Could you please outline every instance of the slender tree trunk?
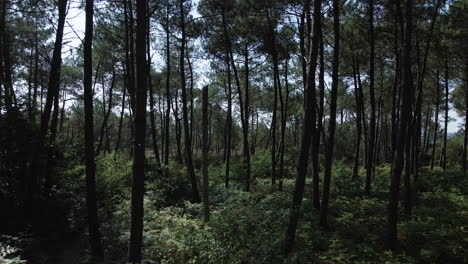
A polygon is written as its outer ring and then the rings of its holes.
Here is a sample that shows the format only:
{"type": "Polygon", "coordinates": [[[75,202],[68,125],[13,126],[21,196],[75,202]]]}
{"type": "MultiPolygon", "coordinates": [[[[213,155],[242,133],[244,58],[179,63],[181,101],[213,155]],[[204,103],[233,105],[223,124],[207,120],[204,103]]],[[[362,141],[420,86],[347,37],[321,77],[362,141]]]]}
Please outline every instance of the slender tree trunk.
{"type": "Polygon", "coordinates": [[[10,59],[10,37],[9,30],[7,27],[7,23],[6,19],[7,13],[7,6],[9,9],[10,1],[8,0],[3,1],[1,16],[2,27],[0,29],[0,43],[2,47],[0,49],[1,56],[3,64],[1,71],[2,75],[1,76],[4,89],[5,107],[6,105],[7,114],[12,110],[15,99],[15,94],[13,89],[12,74],[12,67],[10,59]]]}
{"type": "Polygon", "coordinates": [[[132,2],[128,0],[123,0],[124,7],[125,27],[125,57],[127,81],[127,85],[129,97],[129,108],[133,113],[135,110],[135,75],[133,55],[133,19],[132,2]]]}
{"type": "Polygon", "coordinates": [[[229,189],[230,173],[230,162],[232,139],[232,94],[231,79],[230,64],[231,64],[230,60],[233,59],[231,54],[229,36],[227,30],[226,16],[224,8],[222,14],[223,24],[223,28],[225,37],[226,45],[226,57],[227,77],[227,81],[228,91],[227,96],[228,101],[226,122],[225,141],[225,147],[224,149],[225,153],[224,157],[225,163],[225,187],[229,189]]]}
{"type": "Polygon", "coordinates": [[[183,164],[182,154],[181,147],[181,125],[179,115],[179,102],[178,95],[179,97],[178,90],[177,89],[175,99],[173,103],[175,107],[173,109],[175,121],[175,135],[176,139],[177,155],[177,161],[179,164],[183,164]]]}
{"type": "Polygon", "coordinates": [[[204,222],[208,222],[210,218],[208,189],[209,188],[208,177],[208,154],[209,150],[208,145],[208,86],[203,87],[202,102],[202,118],[203,150],[202,155],[203,155],[202,159],[203,167],[203,198],[204,218],[204,222]]]}
{"type": "MultiPolygon", "coordinates": [[[[406,13],[405,17],[406,22],[403,54],[402,58],[403,72],[403,82],[401,94],[401,108],[396,143],[396,147],[392,167],[391,174],[390,195],[388,207],[387,247],[392,250],[396,250],[398,242],[397,237],[398,207],[400,183],[400,179],[404,163],[404,154],[405,146],[407,143],[406,135],[408,134],[407,125],[410,118],[411,97],[412,89],[411,56],[412,26],[412,20],[413,0],[407,0],[405,9],[406,13]]],[[[396,5],[398,16],[402,17],[400,3],[396,0],[396,5]]]]}
{"type": "Polygon", "coordinates": [[[271,34],[270,41],[272,46],[271,51],[273,62],[274,86],[273,85],[274,93],[274,97],[272,114],[271,129],[271,140],[272,144],[271,149],[271,174],[272,184],[276,184],[277,175],[276,166],[277,161],[276,157],[277,143],[277,115],[278,95],[278,91],[281,90],[281,81],[279,77],[279,63],[278,54],[276,46],[276,29],[272,26],[269,15],[267,12],[268,25],[269,24],[271,34]]]}
{"type": "Polygon", "coordinates": [[[279,176],[280,174],[279,183],[279,191],[282,191],[283,189],[284,167],[285,142],[286,127],[287,119],[287,105],[289,89],[288,78],[288,61],[286,61],[285,66],[285,89],[286,89],[284,98],[281,90],[279,90],[281,113],[281,128],[280,151],[280,169],[279,176]]]}
{"type": "Polygon", "coordinates": [[[319,103],[318,107],[314,106],[318,110],[317,117],[317,129],[315,130],[315,134],[312,139],[312,146],[311,150],[312,162],[313,166],[312,167],[313,203],[314,207],[318,210],[320,209],[320,185],[319,187],[320,178],[319,174],[320,170],[319,158],[320,146],[321,133],[323,128],[323,122],[322,122],[324,111],[324,104],[325,84],[324,75],[325,71],[324,54],[323,29],[321,23],[318,27],[319,33],[319,74],[319,103]]]}
{"type": "Polygon", "coordinates": [[[340,41],[340,19],[339,0],[333,0],[334,36],[334,49],[332,67],[332,83],[330,105],[329,132],[328,139],[325,145],[325,168],[323,190],[323,194],[320,215],[320,225],[326,227],[328,226],[327,216],[330,191],[331,177],[331,173],[333,158],[334,139],[335,135],[336,119],[337,97],[339,77],[340,41]]]}
{"type": "Polygon", "coordinates": [[[271,125],[271,174],[272,184],[276,184],[277,173],[276,172],[276,145],[277,141],[276,137],[277,127],[276,129],[277,117],[277,111],[278,91],[280,85],[279,80],[277,77],[279,74],[278,64],[276,55],[273,55],[274,59],[273,65],[274,71],[274,94],[273,109],[271,125]]]}
{"type": "MultiPolygon", "coordinates": [[[[146,41],[147,41],[146,46],[147,49],[146,52],[148,64],[148,68],[147,72],[148,78],[149,102],[150,106],[150,121],[151,129],[152,145],[155,158],[158,166],[160,165],[161,161],[159,153],[157,137],[156,122],[155,111],[156,111],[155,107],[153,87],[152,84],[151,65],[151,61],[150,30],[150,21],[149,6],[147,6],[148,17],[147,28],[148,28],[147,32],[146,41]]],[[[149,5],[149,3],[146,4],[149,5]]]]}
{"type": "Polygon", "coordinates": [[[467,168],[467,164],[468,134],[468,59],[466,59],[465,64],[465,114],[464,141],[464,145],[462,159],[462,168],[465,175],[466,177],[467,168]]]}
{"type": "Polygon", "coordinates": [[[0,29],[0,109],[4,108],[3,107],[3,99],[4,97],[7,114],[10,109],[7,101],[8,97],[3,94],[4,92],[8,94],[4,81],[4,76],[3,59],[4,55],[2,54],[4,53],[3,48],[3,38],[6,25],[6,10],[7,0],[3,1],[2,2],[2,6],[0,6],[0,19],[2,27],[0,29]]]}
{"type": "Polygon", "coordinates": [[[425,122],[423,133],[423,142],[422,153],[426,153],[427,151],[428,143],[430,136],[430,122],[432,118],[432,112],[430,108],[430,105],[428,104],[426,113],[425,122]]]}
{"type": "Polygon", "coordinates": [[[355,60],[354,55],[352,59],[353,63],[353,72],[354,84],[355,88],[354,91],[356,107],[356,134],[355,153],[354,158],[353,169],[352,178],[355,179],[358,177],[359,167],[359,158],[360,154],[361,136],[362,132],[361,115],[362,111],[360,101],[360,97],[359,86],[357,80],[355,65],[355,60]]]}
{"type": "MultiPolygon", "coordinates": [[[[112,110],[112,104],[113,90],[115,83],[116,76],[114,68],[113,67],[111,85],[109,89],[109,98],[108,107],[104,115],[103,121],[101,125],[99,142],[96,151],[96,156],[98,156],[99,155],[101,150],[105,132],[106,126],[112,110]]],[[[104,84],[103,86],[103,94],[104,92],[104,84]]]]}
{"type": "MultiPolygon", "coordinates": [[[[119,124],[117,138],[115,152],[118,152],[119,150],[121,139],[121,135],[123,123],[124,113],[125,108],[126,90],[124,89],[123,88],[122,93],[121,111],[120,113],[119,124]]],[[[127,82],[126,79],[127,79],[125,76],[125,82],[127,82]]],[[[125,85],[126,87],[126,84],[125,85]]]]}
{"type": "Polygon", "coordinates": [[[187,175],[191,181],[192,189],[192,200],[195,202],[200,202],[200,200],[197,183],[196,177],[193,165],[192,152],[189,123],[188,115],[186,83],[185,76],[185,48],[186,44],[185,25],[184,11],[183,0],[179,0],[179,4],[181,19],[180,17],[181,35],[182,35],[181,40],[180,63],[181,86],[182,94],[182,107],[183,115],[184,135],[185,151],[187,171],[187,175]]]}
{"type": "Polygon", "coordinates": [[[99,230],[99,224],[97,212],[95,172],[94,140],[93,117],[93,104],[92,81],[92,49],[93,27],[94,0],[86,0],[86,22],[84,48],[84,79],[83,83],[84,91],[85,117],[85,156],[86,178],[86,202],[88,213],[88,217],[89,239],[93,256],[99,259],[103,258],[103,251],[101,243],[101,236],[99,230]]]}
{"type": "Polygon", "coordinates": [[[449,97],[449,84],[448,80],[449,80],[448,76],[449,72],[448,63],[448,55],[446,55],[445,62],[445,112],[444,129],[443,142],[441,158],[441,164],[440,164],[443,169],[444,173],[446,170],[446,164],[447,142],[447,138],[448,130],[447,132],[448,127],[449,111],[449,101],[448,103],[449,97]]]}
{"type": "Polygon", "coordinates": [[[249,127],[249,70],[249,55],[248,44],[245,44],[245,62],[244,66],[245,70],[245,101],[243,105],[242,100],[242,94],[240,89],[240,85],[238,85],[239,100],[240,106],[243,111],[241,111],[241,117],[243,120],[242,124],[243,138],[243,147],[244,165],[246,184],[246,191],[250,191],[251,180],[250,176],[250,169],[251,171],[250,162],[250,158],[249,135],[248,131],[249,127]]]}
{"type": "Polygon", "coordinates": [[[436,106],[434,117],[435,115],[434,128],[434,132],[432,146],[431,162],[430,165],[432,171],[435,164],[435,153],[437,140],[438,132],[438,119],[439,115],[440,97],[440,73],[439,68],[437,65],[436,80],[437,84],[436,85],[436,97],[435,108],[436,106]]]}
{"type": "Polygon", "coordinates": [[[194,140],[193,133],[195,124],[194,119],[194,97],[193,93],[194,85],[194,77],[192,65],[188,51],[188,43],[186,43],[186,57],[189,70],[190,80],[189,95],[190,93],[190,124],[189,122],[190,130],[190,136],[192,143],[192,149],[194,149],[194,146],[196,142],[196,140],[194,140]]]}
{"type": "Polygon", "coordinates": [[[136,93],[134,127],[135,128],[133,165],[132,169],[133,173],[132,184],[131,207],[131,225],[130,229],[129,260],[130,263],[140,263],[142,258],[143,226],[143,217],[144,213],[143,202],[144,193],[145,169],[145,149],[146,127],[146,114],[148,66],[146,56],[147,21],[147,4],[145,0],[136,0],[137,20],[136,45],[136,76],[137,86],[136,93]]]}
{"type": "Polygon", "coordinates": [[[54,102],[54,97],[59,89],[60,83],[60,74],[62,61],[61,57],[63,34],[66,14],[67,0],[61,0],[58,2],[59,16],[56,35],[50,70],[48,89],[46,101],[42,115],[38,141],[34,149],[31,162],[31,171],[30,169],[31,176],[28,177],[30,181],[30,185],[28,189],[28,201],[26,206],[29,210],[33,209],[32,206],[40,192],[40,187],[38,183],[38,173],[41,178],[46,171],[46,165],[48,153],[45,147],[52,110],[52,106],[54,102]],[[45,155],[46,159],[43,163],[41,155],[45,155]]]}
{"type": "Polygon", "coordinates": [[[420,152],[421,130],[421,118],[422,113],[421,113],[423,93],[423,85],[426,71],[427,59],[429,54],[431,41],[436,20],[442,0],[438,0],[436,4],[434,13],[431,21],[429,33],[427,37],[422,66],[422,70],[418,73],[418,82],[415,115],[415,124],[413,141],[414,147],[413,155],[414,161],[413,165],[414,167],[414,181],[416,182],[418,178],[419,172],[419,158],[420,152]]]}
{"type": "Polygon", "coordinates": [[[374,80],[375,76],[374,72],[375,49],[374,21],[374,0],[369,0],[369,43],[370,47],[369,70],[369,86],[370,110],[370,122],[369,129],[367,162],[366,171],[365,194],[367,196],[369,196],[371,191],[371,184],[374,162],[375,139],[376,123],[376,113],[374,85],[374,80]]]}
{"type": "Polygon", "coordinates": [[[165,136],[164,159],[164,165],[168,167],[169,159],[169,153],[170,135],[169,131],[170,125],[170,108],[171,104],[170,95],[170,75],[171,71],[170,54],[170,43],[169,20],[169,0],[166,3],[166,23],[165,27],[166,35],[166,110],[165,136]]]}
{"type": "Polygon", "coordinates": [[[307,77],[307,91],[306,104],[304,116],[304,122],[302,139],[297,170],[297,174],[293,193],[292,204],[290,209],[287,227],[285,234],[284,247],[284,251],[286,254],[290,254],[293,248],[300,210],[303,198],[305,183],[305,179],[307,171],[310,148],[313,133],[316,128],[315,125],[315,73],[317,65],[319,34],[319,26],[321,23],[321,0],[316,0],[314,3],[314,19],[311,43],[309,53],[307,77]]]}

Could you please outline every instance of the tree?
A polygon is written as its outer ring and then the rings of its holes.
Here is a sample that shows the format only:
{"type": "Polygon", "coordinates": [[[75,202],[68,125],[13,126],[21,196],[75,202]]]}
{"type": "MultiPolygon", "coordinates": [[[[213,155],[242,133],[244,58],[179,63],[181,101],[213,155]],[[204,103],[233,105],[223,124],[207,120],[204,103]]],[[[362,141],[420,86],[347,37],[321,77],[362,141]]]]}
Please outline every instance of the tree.
{"type": "MultiPolygon", "coordinates": [[[[412,35],[413,27],[412,20],[413,0],[406,0],[405,5],[405,31],[403,43],[403,54],[402,58],[403,72],[400,113],[395,152],[392,165],[391,174],[390,192],[388,208],[387,247],[392,250],[397,250],[397,232],[398,210],[400,179],[404,163],[405,147],[408,142],[407,138],[408,132],[408,125],[411,115],[410,111],[411,107],[411,96],[413,87],[412,80],[411,63],[412,35]]],[[[402,17],[403,15],[401,10],[400,3],[396,0],[396,8],[398,16],[402,17]]]]}
{"type": "Polygon", "coordinates": [[[203,142],[203,155],[202,159],[203,165],[203,198],[204,218],[204,222],[208,222],[210,218],[208,189],[209,188],[208,175],[208,150],[209,152],[208,145],[208,86],[203,87],[202,104],[202,112],[203,118],[202,116],[203,142]]]}
{"type": "Polygon", "coordinates": [[[145,147],[146,125],[146,112],[148,69],[146,54],[147,26],[148,26],[147,15],[147,4],[145,0],[137,0],[136,10],[137,16],[136,47],[136,79],[137,83],[136,92],[135,112],[134,125],[135,129],[133,165],[132,169],[133,173],[132,182],[131,209],[131,222],[129,252],[129,263],[140,263],[142,258],[143,222],[143,217],[144,211],[143,206],[145,171],[145,147]]]}
{"type": "Polygon", "coordinates": [[[102,258],[103,254],[99,229],[99,224],[97,212],[96,195],[94,150],[93,107],[92,76],[92,49],[93,27],[94,0],[86,0],[86,22],[84,46],[84,78],[83,82],[84,92],[85,116],[85,147],[86,151],[85,155],[86,177],[86,201],[88,212],[88,217],[89,239],[93,256],[98,258],[102,258]]]}
{"type": "Polygon", "coordinates": [[[184,136],[185,152],[187,171],[187,175],[191,181],[192,191],[192,200],[195,202],[200,202],[200,200],[196,177],[193,165],[192,148],[189,125],[188,109],[187,102],[187,96],[185,74],[185,54],[186,42],[185,23],[184,0],[179,0],[180,16],[181,41],[180,48],[180,65],[179,63],[181,85],[182,95],[182,106],[183,116],[184,136]]]}
{"type": "Polygon", "coordinates": [[[339,75],[340,47],[340,21],[339,0],[334,0],[333,3],[334,48],[332,71],[332,82],[330,108],[330,112],[328,138],[325,144],[325,166],[323,190],[323,194],[321,208],[320,224],[326,228],[328,225],[327,217],[330,192],[332,163],[333,161],[333,154],[336,120],[337,96],[338,89],[339,75]]]}
{"type": "Polygon", "coordinates": [[[286,254],[290,254],[293,248],[297,226],[299,218],[299,212],[302,202],[304,193],[305,179],[307,171],[309,154],[312,136],[315,130],[315,74],[317,63],[318,51],[319,35],[318,35],[321,22],[321,0],[316,0],[314,3],[314,20],[310,44],[307,75],[306,92],[305,91],[306,101],[304,117],[304,123],[298,164],[297,169],[297,173],[293,193],[292,204],[290,209],[287,227],[285,235],[284,246],[284,251],[286,254]]]}
{"type": "Polygon", "coordinates": [[[370,115],[370,119],[368,143],[368,149],[366,171],[365,195],[370,195],[371,188],[371,184],[373,169],[375,141],[376,123],[376,116],[375,93],[374,89],[375,69],[375,47],[374,24],[374,0],[369,0],[369,43],[370,47],[369,68],[369,86],[370,108],[371,112],[370,115]]]}

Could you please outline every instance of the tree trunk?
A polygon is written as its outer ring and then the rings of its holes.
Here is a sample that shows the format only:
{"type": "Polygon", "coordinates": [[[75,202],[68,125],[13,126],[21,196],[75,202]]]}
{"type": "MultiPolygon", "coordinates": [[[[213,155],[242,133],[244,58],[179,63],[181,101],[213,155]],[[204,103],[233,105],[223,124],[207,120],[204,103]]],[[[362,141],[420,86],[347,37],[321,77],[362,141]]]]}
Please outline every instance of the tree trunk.
{"type": "Polygon", "coordinates": [[[431,162],[430,165],[431,170],[433,170],[435,163],[435,153],[437,140],[438,132],[438,119],[439,115],[440,97],[440,75],[439,66],[437,66],[436,77],[436,83],[437,81],[436,88],[436,100],[435,105],[436,107],[434,117],[435,115],[434,128],[434,132],[432,146],[431,162]]]}
{"type": "Polygon", "coordinates": [[[145,0],[137,0],[136,4],[137,16],[136,49],[136,76],[137,86],[136,93],[134,126],[135,130],[134,147],[132,188],[131,203],[131,224],[129,250],[129,263],[140,263],[142,258],[141,254],[143,238],[143,216],[144,212],[143,203],[144,192],[145,170],[145,149],[146,127],[146,114],[148,66],[146,56],[147,21],[147,5],[145,0]]]}
{"type": "MultiPolygon", "coordinates": [[[[281,121],[281,127],[280,150],[280,156],[279,187],[279,191],[283,191],[283,180],[285,171],[284,170],[284,165],[285,143],[286,126],[287,120],[287,109],[289,89],[288,77],[288,60],[286,60],[285,65],[285,89],[286,89],[284,98],[281,90],[279,90],[280,101],[281,121]]],[[[279,80],[279,75],[278,78],[279,80]]]]}
{"type": "Polygon", "coordinates": [[[319,105],[315,108],[318,109],[317,120],[317,129],[315,130],[315,134],[312,139],[312,146],[311,150],[312,162],[313,166],[312,167],[313,203],[314,207],[318,210],[320,209],[320,185],[319,187],[320,178],[319,174],[320,170],[319,160],[320,144],[321,134],[323,127],[323,123],[322,121],[324,113],[325,82],[324,77],[325,72],[324,53],[323,29],[321,23],[318,28],[319,32],[319,44],[319,57],[320,55],[319,64],[319,105]]]}
{"type": "MultiPolygon", "coordinates": [[[[112,104],[113,90],[115,83],[116,76],[114,68],[113,67],[111,85],[109,89],[109,98],[108,107],[105,113],[103,121],[101,125],[99,142],[96,151],[96,156],[98,156],[99,155],[101,150],[105,132],[105,129],[107,125],[107,122],[110,116],[112,109],[112,104]]],[[[103,85],[103,94],[104,92],[104,83],[103,85]]]]}
{"type": "MultiPolygon", "coordinates": [[[[388,208],[387,247],[391,250],[395,251],[397,248],[397,232],[398,210],[400,179],[404,163],[404,152],[407,141],[406,137],[408,133],[407,127],[410,117],[411,98],[412,89],[411,56],[412,26],[412,18],[413,0],[407,0],[405,9],[406,11],[406,21],[403,56],[402,55],[403,75],[403,82],[401,94],[401,108],[396,142],[396,146],[391,172],[390,195],[388,208]]],[[[402,16],[400,4],[397,0],[396,5],[398,16],[402,16]]]]}
{"type": "Polygon", "coordinates": [[[312,137],[316,128],[315,125],[315,73],[317,65],[319,34],[319,25],[321,25],[321,0],[316,0],[314,3],[314,19],[311,43],[309,53],[307,77],[306,107],[305,107],[303,131],[302,139],[295,183],[294,188],[291,208],[290,209],[287,227],[285,234],[284,247],[284,251],[286,254],[290,254],[293,248],[300,210],[303,198],[305,183],[305,179],[307,171],[309,154],[312,137]]]}
{"type": "Polygon", "coordinates": [[[374,64],[375,56],[375,47],[374,24],[374,0],[369,0],[369,43],[370,47],[369,68],[369,86],[370,110],[370,123],[369,127],[368,148],[366,171],[365,194],[367,196],[369,196],[371,191],[371,182],[373,170],[374,162],[375,135],[376,127],[376,113],[374,85],[374,80],[375,76],[374,71],[375,62],[374,64]]]}
{"type": "MultiPolygon", "coordinates": [[[[147,41],[146,46],[147,49],[146,52],[148,63],[148,67],[147,71],[148,77],[149,102],[150,106],[150,121],[151,129],[152,145],[155,158],[156,162],[159,167],[161,161],[159,153],[157,137],[156,122],[155,111],[156,111],[155,107],[153,87],[152,86],[151,63],[150,29],[150,19],[149,6],[147,6],[148,17],[147,28],[148,28],[147,32],[146,41],[147,41]]],[[[149,5],[149,3],[146,4],[149,5]]]]}
{"type": "Polygon", "coordinates": [[[99,259],[103,258],[103,251],[101,243],[101,238],[99,230],[99,224],[97,212],[95,172],[94,140],[93,117],[93,104],[92,81],[92,49],[93,27],[94,0],[86,0],[86,22],[84,46],[84,78],[83,82],[84,92],[85,118],[85,156],[86,178],[86,202],[88,213],[88,217],[89,239],[91,247],[91,251],[93,256],[99,259]]]}
{"type": "Polygon", "coordinates": [[[336,122],[337,95],[338,89],[339,76],[340,42],[340,20],[339,0],[333,0],[333,16],[334,20],[333,24],[334,28],[334,49],[332,67],[332,83],[330,104],[329,133],[327,142],[325,142],[325,168],[324,175],[323,194],[320,215],[320,225],[328,228],[328,223],[327,218],[329,198],[330,193],[331,175],[333,156],[334,141],[336,122]]]}
{"type": "Polygon", "coordinates": [[[170,57],[170,43],[169,20],[169,1],[167,1],[166,5],[166,25],[165,29],[166,33],[166,111],[165,136],[164,159],[164,166],[168,166],[169,160],[169,156],[170,150],[169,152],[170,136],[169,132],[170,124],[170,108],[171,104],[170,95],[170,74],[171,70],[170,57]]]}
{"type": "Polygon", "coordinates": [[[464,145],[462,159],[462,168],[465,175],[466,177],[467,167],[467,162],[468,134],[468,59],[466,59],[465,64],[465,126],[464,131],[464,145]]]}
{"type": "Polygon", "coordinates": [[[445,60],[445,112],[444,129],[443,142],[441,158],[441,164],[440,164],[443,169],[444,173],[446,170],[446,166],[447,140],[448,130],[447,132],[448,127],[449,111],[449,84],[448,80],[449,80],[448,76],[449,72],[448,63],[448,55],[447,53],[445,60]]]}
{"type": "Polygon", "coordinates": [[[180,22],[181,30],[181,40],[180,63],[181,86],[182,94],[182,106],[183,116],[184,134],[185,154],[186,158],[187,174],[191,182],[192,188],[192,198],[193,202],[200,202],[200,200],[197,183],[196,177],[193,165],[192,154],[192,147],[191,143],[189,122],[187,102],[187,96],[185,74],[185,48],[186,44],[185,25],[184,11],[183,0],[179,0],[179,5],[181,18],[180,22]]]}
{"type": "MultiPolygon", "coordinates": [[[[119,124],[117,138],[115,152],[118,152],[119,150],[121,139],[121,135],[123,123],[124,114],[125,106],[126,88],[122,89],[122,94],[121,109],[119,121],[119,124]]],[[[124,77],[124,82],[127,83],[127,79],[128,78],[124,77]]],[[[127,86],[127,84],[123,85],[126,86],[127,86]]]]}
{"type": "Polygon", "coordinates": [[[352,178],[355,179],[358,177],[359,167],[359,158],[360,154],[361,136],[362,132],[361,115],[362,111],[360,101],[360,97],[359,86],[357,80],[355,65],[355,61],[354,54],[352,59],[353,71],[353,76],[355,89],[354,90],[355,99],[356,107],[356,137],[355,150],[353,168],[352,178]]]}
{"type": "Polygon", "coordinates": [[[208,145],[208,86],[203,87],[202,106],[202,118],[203,150],[202,155],[203,155],[202,159],[203,167],[203,200],[204,222],[208,222],[210,218],[208,189],[209,188],[208,177],[208,150],[209,152],[208,145]]]}
{"type": "Polygon", "coordinates": [[[48,152],[42,153],[45,150],[49,150],[45,147],[52,110],[52,106],[54,102],[54,97],[59,89],[60,83],[60,75],[62,59],[61,57],[63,34],[66,14],[67,0],[60,0],[58,3],[59,18],[58,20],[56,36],[50,69],[48,89],[46,101],[41,118],[41,122],[38,141],[34,149],[31,162],[30,176],[28,176],[30,183],[28,194],[27,210],[33,209],[32,206],[39,194],[40,187],[37,176],[44,176],[41,174],[47,171],[46,166],[48,152]],[[46,158],[45,162],[41,162],[43,153],[46,158]]]}
{"type": "MultiPolygon", "coordinates": [[[[227,81],[228,91],[227,95],[228,99],[228,105],[225,130],[225,147],[224,149],[225,153],[224,157],[225,163],[225,187],[229,189],[230,173],[230,162],[232,139],[232,96],[231,77],[230,66],[231,62],[229,61],[233,60],[230,47],[230,43],[229,36],[227,32],[227,27],[225,10],[223,9],[222,13],[223,27],[224,34],[226,47],[226,57],[227,77],[227,81]]],[[[233,64],[235,68],[235,64],[233,63],[233,64]]]]}

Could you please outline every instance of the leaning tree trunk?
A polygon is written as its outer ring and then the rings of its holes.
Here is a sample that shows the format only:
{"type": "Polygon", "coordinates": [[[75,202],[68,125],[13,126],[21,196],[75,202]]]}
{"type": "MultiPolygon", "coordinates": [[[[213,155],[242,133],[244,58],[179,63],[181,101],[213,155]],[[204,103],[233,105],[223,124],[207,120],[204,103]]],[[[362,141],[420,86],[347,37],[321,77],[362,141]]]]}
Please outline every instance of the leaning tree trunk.
{"type": "Polygon", "coordinates": [[[57,27],[56,36],[50,69],[48,89],[46,101],[41,118],[41,122],[38,140],[35,145],[31,160],[28,179],[29,179],[28,196],[26,204],[27,211],[34,209],[32,205],[35,201],[40,192],[40,188],[38,180],[38,176],[43,176],[42,174],[46,169],[41,162],[43,154],[47,157],[47,152],[43,153],[46,142],[52,110],[52,106],[54,102],[54,97],[59,89],[60,83],[60,76],[62,59],[61,57],[63,34],[66,14],[67,0],[61,0],[58,2],[59,16],[57,27]]]}
{"type": "MultiPolygon", "coordinates": [[[[107,124],[109,118],[112,110],[112,105],[113,89],[115,84],[116,74],[114,69],[113,67],[111,85],[109,89],[109,96],[108,107],[105,113],[103,121],[101,125],[99,142],[96,151],[96,155],[97,157],[100,153],[102,147],[105,131],[107,124]]],[[[103,92],[104,94],[104,90],[103,88],[103,92]]],[[[104,83],[103,86],[104,88],[104,83]]],[[[104,102],[104,97],[103,100],[104,102]]]]}
{"type": "Polygon", "coordinates": [[[312,139],[312,135],[316,129],[315,124],[316,111],[315,108],[315,73],[317,65],[319,34],[319,25],[321,25],[321,0],[316,0],[314,3],[314,19],[310,49],[309,53],[306,90],[306,103],[305,107],[303,131],[296,178],[293,193],[292,204],[290,209],[288,222],[284,242],[283,249],[286,254],[290,254],[293,248],[300,211],[304,193],[305,181],[307,171],[310,148],[312,139]]]}

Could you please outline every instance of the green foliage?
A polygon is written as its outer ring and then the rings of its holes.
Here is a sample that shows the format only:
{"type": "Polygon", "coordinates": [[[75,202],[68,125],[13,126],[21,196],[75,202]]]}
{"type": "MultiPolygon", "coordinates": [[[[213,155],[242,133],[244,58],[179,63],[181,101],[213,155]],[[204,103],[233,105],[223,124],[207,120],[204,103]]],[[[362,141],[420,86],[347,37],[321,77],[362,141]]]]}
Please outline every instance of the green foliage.
{"type": "Polygon", "coordinates": [[[147,160],[146,175],[147,179],[146,184],[147,194],[149,199],[154,207],[159,208],[170,206],[181,205],[184,200],[190,199],[191,191],[191,186],[188,177],[187,177],[185,168],[181,168],[178,164],[172,163],[166,168],[160,168],[155,164],[154,159],[147,160]]]}
{"type": "Polygon", "coordinates": [[[258,151],[253,155],[251,157],[251,176],[254,178],[267,178],[271,177],[271,153],[268,149],[268,151],[258,151]]]}
{"type": "Polygon", "coordinates": [[[132,170],[131,163],[123,153],[117,153],[113,153],[99,156],[96,163],[96,189],[98,196],[99,206],[106,209],[107,211],[111,211],[123,201],[124,199],[129,198],[129,189],[131,185],[131,180],[132,170]]]}

